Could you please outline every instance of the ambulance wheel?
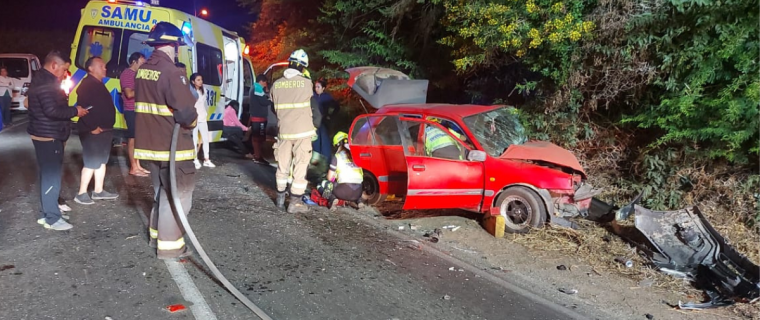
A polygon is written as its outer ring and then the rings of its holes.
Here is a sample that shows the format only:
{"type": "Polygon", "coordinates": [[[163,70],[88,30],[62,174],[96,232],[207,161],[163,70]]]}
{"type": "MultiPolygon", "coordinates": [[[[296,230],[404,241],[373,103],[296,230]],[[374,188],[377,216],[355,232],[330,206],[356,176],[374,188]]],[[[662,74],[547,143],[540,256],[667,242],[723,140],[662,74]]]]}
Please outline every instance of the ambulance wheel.
{"type": "Polygon", "coordinates": [[[363,190],[362,199],[365,204],[373,206],[385,200],[387,195],[380,193],[379,187],[379,183],[376,177],[371,173],[364,171],[364,179],[362,185],[363,190]]]}
{"type": "Polygon", "coordinates": [[[499,208],[499,212],[505,219],[505,232],[510,233],[527,233],[533,228],[539,228],[543,226],[546,220],[546,210],[541,202],[539,197],[535,192],[523,187],[511,187],[500,194],[494,206],[499,208]]]}

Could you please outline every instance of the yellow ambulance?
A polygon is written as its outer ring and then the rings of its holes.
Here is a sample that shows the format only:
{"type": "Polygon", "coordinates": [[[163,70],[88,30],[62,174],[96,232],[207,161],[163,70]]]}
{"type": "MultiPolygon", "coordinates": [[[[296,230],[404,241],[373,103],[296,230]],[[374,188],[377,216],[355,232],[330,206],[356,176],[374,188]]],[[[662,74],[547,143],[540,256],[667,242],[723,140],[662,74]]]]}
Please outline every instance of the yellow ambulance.
{"type": "Polygon", "coordinates": [[[142,1],[102,0],[92,0],[82,9],[80,21],[71,49],[70,81],[66,82],[68,88],[63,89],[69,93],[69,105],[75,106],[77,101],[76,87],[86,74],[84,67],[85,61],[92,56],[99,56],[106,62],[107,76],[103,81],[113,98],[117,110],[115,128],[126,129],[126,125],[123,115],[123,103],[121,98],[119,77],[122,71],[129,67],[128,58],[133,52],[140,52],[149,58],[153,49],[143,43],[152,27],[159,21],[172,23],[182,30],[188,45],[179,48],[178,60],[187,66],[188,75],[196,72],[202,75],[208,94],[208,126],[213,142],[221,140],[224,108],[229,101],[236,100],[242,105],[255,77],[251,62],[244,54],[245,46],[243,39],[237,33],[226,30],[210,22],[178,10],[150,5],[142,1]]]}

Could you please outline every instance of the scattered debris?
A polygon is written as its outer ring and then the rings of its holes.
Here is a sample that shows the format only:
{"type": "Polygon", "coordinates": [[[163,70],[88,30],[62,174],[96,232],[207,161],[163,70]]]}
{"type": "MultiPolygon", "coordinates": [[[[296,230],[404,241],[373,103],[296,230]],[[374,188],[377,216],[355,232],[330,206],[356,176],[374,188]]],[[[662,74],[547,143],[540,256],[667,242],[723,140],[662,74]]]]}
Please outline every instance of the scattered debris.
{"type": "Polygon", "coordinates": [[[559,270],[562,271],[566,271],[567,269],[568,268],[564,265],[560,265],[556,267],[558,271],[559,270]]]}
{"type": "Polygon", "coordinates": [[[175,305],[170,305],[165,308],[171,313],[173,313],[181,311],[186,309],[186,307],[182,304],[173,304],[175,305]]]}
{"type": "Polygon", "coordinates": [[[573,289],[559,288],[558,290],[563,293],[570,295],[577,294],[578,292],[578,290],[577,289],[573,289]]]}
{"type": "Polygon", "coordinates": [[[661,271],[675,277],[687,279],[694,282],[695,286],[704,290],[709,300],[703,303],[679,303],[679,308],[689,310],[713,308],[731,305],[738,301],[749,301],[760,297],[760,268],[727,244],[726,240],[713,228],[696,206],[690,208],[673,211],[655,211],[636,205],[635,201],[618,211],[616,218],[626,219],[631,213],[635,213],[635,226],[651,243],[655,250],[652,254],[651,260],[661,271]]]}
{"type": "Polygon", "coordinates": [[[641,280],[638,284],[639,287],[650,287],[654,285],[655,281],[652,279],[643,279],[645,280],[641,280]]]}
{"type": "Polygon", "coordinates": [[[398,230],[404,230],[405,227],[403,226],[398,226],[398,230]]]}
{"type": "Polygon", "coordinates": [[[124,239],[127,240],[138,237],[138,235],[131,235],[133,236],[129,236],[124,239]]]}
{"type": "Polygon", "coordinates": [[[411,230],[418,230],[419,226],[411,224],[409,225],[411,230]]]}
{"type": "Polygon", "coordinates": [[[385,259],[385,261],[390,263],[395,266],[397,266],[395,263],[388,259],[385,259]]]}
{"type": "Polygon", "coordinates": [[[113,320],[111,317],[107,316],[106,315],[105,320],[113,320]]]}
{"type": "Polygon", "coordinates": [[[239,178],[240,177],[239,173],[238,175],[227,175],[228,177],[239,178]]]}
{"type": "Polygon", "coordinates": [[[429,240],[430,242],[435,243],[439,242],[439,239],[436,237],[431,237],[429,240]]]}
{"type": "Polygon", "coordinates": [[[3,271],[15,268],[15,265],[2,265],[4,266],[0,266],[0,271],[3,271]]]}
{"type": "Polygon", "coordinates": [[[461,226],[457,226],[453,228],[452,227],[451,231],[456,231],[461,228],[459,227],[461,226]]]}
{"type": "Polygon", "coordinates": [[[645,317],[649,320],[653,320],[654,318],[655,317],[651,314],[647,314],[649,313],[645,314],[645,317]]]}
{"type": "Polygon", "coordinates": [[[442,229],[451,229],[458,228],[458,226],[454,225],[449,225],[447,226],[443,226],[442,229]]]}
{"type": "Polygon", "coordinates": [[[624,258],[625,257],[617,257],[613,260],[621,264],[625,265],[626,268],[632,268],[634,265],[632,260],[624,258]]]}
{"type": "Polygon", "coordinates": [[[443,300],[449,300],[452,298],[448,295],[444,295],[443,298],[443,300]]]}
{"type": "Polygon", "coordinates": [[[466,249],[461,248],[454,246],[453,247],[453,248],[464,252],[474,254],[478,253],[477,251],[466,249]]]}

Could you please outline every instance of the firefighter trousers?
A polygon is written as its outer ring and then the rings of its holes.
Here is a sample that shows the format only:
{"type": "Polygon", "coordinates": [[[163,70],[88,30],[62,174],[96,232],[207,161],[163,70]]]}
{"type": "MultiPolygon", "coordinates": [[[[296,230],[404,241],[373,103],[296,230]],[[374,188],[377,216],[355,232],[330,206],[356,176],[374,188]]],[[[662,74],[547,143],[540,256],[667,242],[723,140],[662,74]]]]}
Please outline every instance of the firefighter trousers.
{"type": "Polygon", "coordinates": [[[276,178],[277,190],[281,193],[286,191],[289,177],[293,179],[290,190],[291,196],[299,196],[303,195],[307,186],[306,176],[309,164],[312,154],[312,144],[311,137],[307,138],[294,140],[279,140],[274,146],[274,155],[278,165],[276,173],[276,178]]]}
{"type": "MultiPolygon", "coordinates": [[[[183,228],[173,201],[170,187],[169,162],[149,161],[143,161],[148,164],[146,168],[150,171],[155,194],[154,205],[150,218],[149,234],[151,239],[151,244],[156,244],[158,258],[175,258],[186,251],[183,228]]],[[[176,165],[177,191],[183,211],[187,215],[190,211],[192,203],[192,195],[195,185],[195,168],[192,161],[177,161],[176,165]]]]}

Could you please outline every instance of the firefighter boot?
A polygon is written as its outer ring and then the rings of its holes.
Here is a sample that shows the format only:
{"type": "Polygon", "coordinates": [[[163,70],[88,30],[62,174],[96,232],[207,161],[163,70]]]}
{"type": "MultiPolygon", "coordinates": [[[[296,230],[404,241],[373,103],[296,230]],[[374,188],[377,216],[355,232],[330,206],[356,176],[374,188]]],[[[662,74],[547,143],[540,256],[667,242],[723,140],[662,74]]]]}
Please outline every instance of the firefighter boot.
{"type": "Polygon", "coordinates": [[[288,213],[305,213],[309,211],[308,207],[307,206],[302,200],[300,196],[291,196],[291,197],[287,210],[288,213]]]}
{"type": "Polygon", "coordinates": [[[285,202],[286,192],[282,191],[284,192],[278,192],[276,201],[276,205],[278,209],[285,209],[285,202]]]}

